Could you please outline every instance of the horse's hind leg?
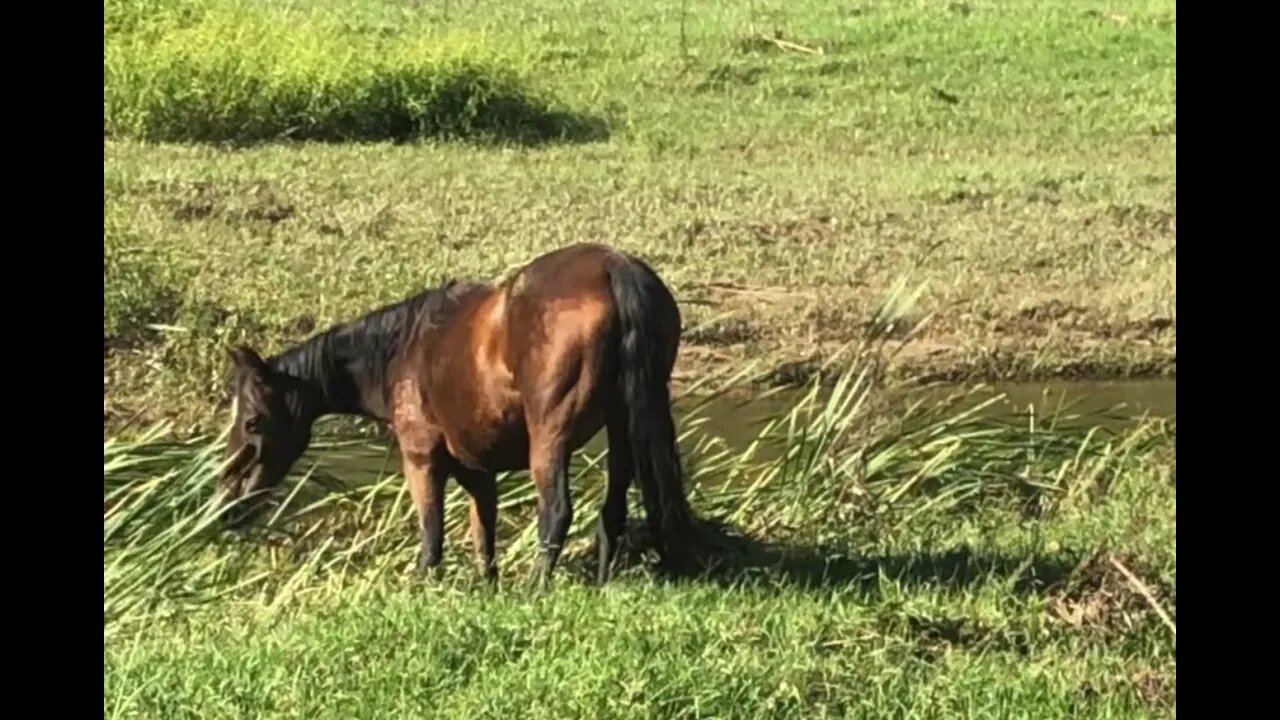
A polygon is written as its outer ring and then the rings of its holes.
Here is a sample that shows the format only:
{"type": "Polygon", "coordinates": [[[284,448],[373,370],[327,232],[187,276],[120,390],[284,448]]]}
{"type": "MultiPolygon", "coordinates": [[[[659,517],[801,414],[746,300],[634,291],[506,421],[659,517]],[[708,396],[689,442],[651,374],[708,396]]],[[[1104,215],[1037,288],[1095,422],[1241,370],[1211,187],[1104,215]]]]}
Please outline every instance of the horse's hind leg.
{"type": "Polygon", "coordinates": [[[454,473],[457,479],[470,496],[470,526],[474,550],[481,571],[487,580],[495,582],[498,576],[496,561],[496,546],[497,492],[496,477],[492,474],[463,468],[454,473]]]}
{"type": "Polygon", "coordinates": [[[533,396],[534,400],[526,405],[525,412],[529,436],[529,470],[536,488],[540,560],[537,574],[539,583],[544,585],[554,571],[572,523],[573,508],[568,475],[571,447],[572,424],[577,414],[577,404],[573,385],[560,378],[549,377],[542,385],[545,390],[533,396]]]}
{"type": "Polygon", "coordinates": [[[609,419],[607,424],[608,450],[608,467],[607,490],[600,514],[598,530],[599,560],[597,582],[602,585],[609,581],[618,550],[620,538],[625,529],[627,516],[627,494],[634,472],[634,468],[625,415],[616,412],[609,419]]]}
{"type": "Polygon", "coordinates": [[[571,527],[573,516],[572,500],[568,482],[569,454],[565,433],[547,432],[531,438],[530,468],[537,491],[538,529],[540,549],[540,560],[537,577],[540,584],[545,584],[549,580],[563,550],[563,546],[571,527]]]}

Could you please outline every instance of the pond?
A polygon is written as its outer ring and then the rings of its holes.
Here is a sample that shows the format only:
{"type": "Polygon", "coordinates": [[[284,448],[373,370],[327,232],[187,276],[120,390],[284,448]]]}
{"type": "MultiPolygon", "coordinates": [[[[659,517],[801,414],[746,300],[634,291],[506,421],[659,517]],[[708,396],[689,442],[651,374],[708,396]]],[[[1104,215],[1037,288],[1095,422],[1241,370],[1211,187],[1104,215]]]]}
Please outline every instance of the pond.
{"type": "MultiPolygon", "coordinates": [[[[1176,417],[1176,378],[1113,381],[1055,381],[1035,383],[1004,383],[968,388],[969,394],[957,405],[957,409],[976,406],[995,397],[1004,396],[981,410],[985,416],[1029,422],[1028,408],[1033,408],[1040,424],[1059,414],[1074,416],[1073,422],[1119,429],[1144,417],[1176,417]]],[[[769,392],[757,397],[724,396],[701,400],[686,398],[676,402],[677,421],[688,420],[690,410],[696,407],[702,425],[695,435],[715,435],[730,449],[739,451],[748,447],[768,420],[787,414],[805,394],[804,390],[788,389],[769,392]]],[[[353,485],[372,482],[399,472],[399,455],[385,436],[343,447],[340,452],[310,451],[299,464],[299,469],[316,465],[325,472],[353,485]]],[[[904,407],[913,402],[941,403],[967,388],[946,383],[938,386],[908,389],[897,401],[904,407]]],[[[601,432],[585,448],[593,454],[606,448],[605,432],[601,432]]],[[[691,442],[682,444],[688,452],[691,442]]]]}

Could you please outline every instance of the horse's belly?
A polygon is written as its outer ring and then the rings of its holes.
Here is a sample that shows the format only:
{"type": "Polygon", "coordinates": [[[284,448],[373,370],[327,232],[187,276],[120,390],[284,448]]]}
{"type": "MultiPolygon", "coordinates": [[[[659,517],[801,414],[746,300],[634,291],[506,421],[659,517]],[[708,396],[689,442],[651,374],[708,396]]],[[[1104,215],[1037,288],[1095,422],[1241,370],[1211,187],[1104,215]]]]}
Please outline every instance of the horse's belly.
{"type": "Polygon", "coordinates": [[[593,409],[581,417],[574,426],[569,442],[568,451],[572,453],[584,446],[604,427],[605,421],[603,410],[593,409]]]}
{"type": "MultiPolygon", "coordinates": [[[[517,414],[509,420],[485,426],[492,430],[471,432],[461,431],[446,436],[446,445],[451,455],[471,469],[493,472],[528,470],[530,445],[528,429],[522,414],[517,414]]],[[[568,439],[566,452],[573,453],[590,441],[604,426],[604,414],[596,409],[582,416],[574,426],[568,439]]]]}
{"type": "Polygon", "coordinates": [[[476,430],[462,430],[446,435],[446,444],[450,454],[470,469],[494,472],[521,470],[527,468],[529,452],[528,435],[522,415],[505,422],[475,424],[476,430]]]}

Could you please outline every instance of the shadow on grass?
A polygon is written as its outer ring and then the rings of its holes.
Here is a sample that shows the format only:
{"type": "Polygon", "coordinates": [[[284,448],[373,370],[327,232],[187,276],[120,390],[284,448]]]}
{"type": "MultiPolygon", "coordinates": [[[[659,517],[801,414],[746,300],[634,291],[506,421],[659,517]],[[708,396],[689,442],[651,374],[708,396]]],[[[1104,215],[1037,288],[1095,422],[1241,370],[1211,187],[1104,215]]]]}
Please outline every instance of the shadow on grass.
{"type": "Polygon", "coordinates": [[[205,117],[199,108],[173,108],[164,116],[156,116],[136,134],[149,141],[211,143],[234,149],[275,142],[357,143],[362,142],[410,143],[424,139],[485,145],[534,147],[557,144],[581,144],[608,140],[612,134],[606,119],[591,114],[555,108],[541,100],[515,91],[477,92],[471,80],[463,79],[435,90],[433,97],[411,102],[387,92],[387,97],[361,106],[339,107],[323,113],[312,113],[304,107],[288,107],[288,103],[259,112],[244,107],[218,118],[205,117]]]}
{"type": "Polygon", "coordinates": [[[521,98],[508,98],[501,101],[506,107],[496,113],[503,119],[493,127],[485,127],[482,123],[473,137],[481,141],[497,143],[508,143],[526,146],[535,146],[559,143],[576,144],[606,141],[611,135],[609,126],[603,118],[581,113],[564,110],[553,110],[521,98]]]}
{"type": "MultiPolygon", "coordinates": [[[[964,545],[933,552],[858,555],[844,548],[774,542],[748,536],[716,521],[700,520],[690,568],[680,572],[662,571],[663,576],[678,583],[703,582],[726,586],[749,584],[767,588],[808,590],[849,590],[867,595],[878,595],[882,578],[908,588],[932,587],[952,591],[959,591],[989,583],[1008,583],[1010,593],[1024,595],[1038,592],[1067,580],[1087,558],[1083,554],[1069,551],[1046,555],[1015,556],[978,552],[964,545]]],[[[645,532],[642,526],[628,529],[627,551],[619,556],[617,573],[644,563],[645,532]]],[[[595,578],[595,548],[591,552],[578,556],[565,565],[568,570],[584,579],[595,578]]]]}

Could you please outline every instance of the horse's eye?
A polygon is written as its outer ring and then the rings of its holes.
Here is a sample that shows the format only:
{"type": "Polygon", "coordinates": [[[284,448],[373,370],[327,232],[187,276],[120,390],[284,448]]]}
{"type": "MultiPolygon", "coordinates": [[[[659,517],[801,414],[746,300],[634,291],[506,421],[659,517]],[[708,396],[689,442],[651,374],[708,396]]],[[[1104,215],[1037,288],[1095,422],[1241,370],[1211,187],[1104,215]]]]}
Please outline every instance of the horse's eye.
{"type": "Polygon", "coordinates": [[[244,432],[250,434],[256,434],[260,432],[262,425],[260,418],[256,417],[246,418],[244,422],[244,432]]]}

